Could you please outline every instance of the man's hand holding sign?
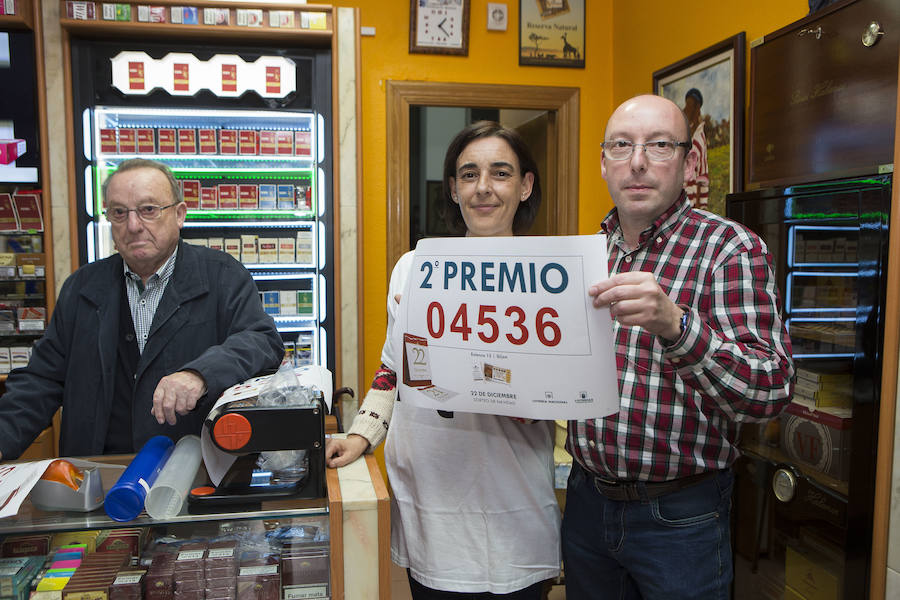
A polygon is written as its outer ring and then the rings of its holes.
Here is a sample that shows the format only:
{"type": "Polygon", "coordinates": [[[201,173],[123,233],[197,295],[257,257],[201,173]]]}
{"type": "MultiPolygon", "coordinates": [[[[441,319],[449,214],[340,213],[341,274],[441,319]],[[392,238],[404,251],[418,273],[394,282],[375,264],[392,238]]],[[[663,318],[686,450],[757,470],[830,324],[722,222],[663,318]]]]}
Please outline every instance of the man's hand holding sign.
{"type": "Polygon", "coordinates": [[[399,381],[402,397],[415,405],[449,411],[461,411],[543,419],[566,419],[600,417],[618,411],[618,386],[609,310],[593,308],[588,286],[607,279],[606,238],[596,236],[432,239],[419,241],[394,334],[394,344],[401,350],[403,370],[399,381]]]}

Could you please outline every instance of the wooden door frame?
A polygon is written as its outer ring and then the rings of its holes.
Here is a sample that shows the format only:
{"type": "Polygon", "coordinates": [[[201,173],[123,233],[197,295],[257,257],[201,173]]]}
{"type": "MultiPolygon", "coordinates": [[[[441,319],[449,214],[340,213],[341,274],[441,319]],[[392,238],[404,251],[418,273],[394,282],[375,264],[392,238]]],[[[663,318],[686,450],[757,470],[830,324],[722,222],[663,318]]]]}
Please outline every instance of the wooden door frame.
{"type": "Polygon", "coordinates": [[[547,110],[553,112],[548,139],[548,170],[552,172],[543,186],[545,197],[552,199],[552,206],[548,213],[548,230],[555,234],[576,234],[578,229],[579,133],[579,88],[514,85],[452,83],[416,81],[388,81],[386,86],[387,98],[387,138],[386,142],[387,170],[387,273],[391,272],[393,265],[408,248],[410,183],[409,164],[410,106],[478,107],[513,109],[547,110]]]}

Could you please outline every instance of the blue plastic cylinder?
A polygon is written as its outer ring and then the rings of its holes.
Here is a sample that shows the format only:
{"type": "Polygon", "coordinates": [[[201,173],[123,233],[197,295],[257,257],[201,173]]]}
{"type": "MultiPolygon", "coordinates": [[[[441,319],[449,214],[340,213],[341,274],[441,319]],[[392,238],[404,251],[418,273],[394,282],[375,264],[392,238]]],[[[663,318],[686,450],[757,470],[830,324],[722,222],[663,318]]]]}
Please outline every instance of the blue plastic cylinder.
{"type": "Polygon", "coordinates": [[[124,522],[134,520],[143,509],[146,496],[172,452],[174,447],[173,441],[168,437],[160,435],[149,439],[135,456],[117,481],[106,494],[104,504],[107,515],[115,521],[124,522]]]}

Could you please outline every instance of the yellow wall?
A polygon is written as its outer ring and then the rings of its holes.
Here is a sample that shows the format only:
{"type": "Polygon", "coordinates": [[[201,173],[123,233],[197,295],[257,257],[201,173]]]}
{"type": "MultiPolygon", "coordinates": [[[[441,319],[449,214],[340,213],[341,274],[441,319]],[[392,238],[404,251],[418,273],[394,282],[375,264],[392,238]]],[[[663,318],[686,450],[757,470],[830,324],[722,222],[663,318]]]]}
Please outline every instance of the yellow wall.
{"type": "Polygon", "coordinates": [[[592,133],[601,129],[611,101],[612,73],[609,27],[612,17],[612,0],[588,0],[587,18],[600,26],[587,28],[585,69],[553,68],[518,65],[518,0],[508,0],[509,26],[506,32],[486,31],[488,0],[471,0],[469,52],[467,57],[415,54],[408,53],[409,1],[335,0],[333,5],[360,7],[360,25],[376,28],[376,36],[361,38],[362,177],[363,257],[364,286],[360,301],[363,305],[365,369],[361,376],[367,386],[379,362],[386,324],[385,300],[389,275],[386,263],[386,192],[386,147],[385,84],[386,80],[412,80],[580,87],[581,113],[580,228],[583,233],[595,231],[605,209],[599,205],[592,190],[591,165],[598,165],[600,157],[592,133]]]}
{"type": "Polygon", "coordinates": [[[606,119],[615,105],[633,95],[650,92],[652,72],[744,30],[748,42],[805,16],[808,9],[807,0],[758,0],[749,4],[704,0],[687,5],[666,0],[586,0],[586,69],[519,67],[517,57],[518,35],[518,0],[505,0],[509,10],[509,29],[505,32],[487,32],[487,0],[471,0],[469,51],[468,57],[408,54],[409,1],[374,2],[370,0],[334,0],[334,5],[360,7],[360,25],[376,28],[376,36],[361,38],[362,168],[363,181],[362,230],[364,285],[360,300],[364,308],[364,384],[378,366],[386,322],[385,303],[388,274],[386,262],[386,166],[385,80],[420,80],[580,87],[581,107],[579,233],[592,233],[612,204],[599,173],[599,142],[606,119]]]}

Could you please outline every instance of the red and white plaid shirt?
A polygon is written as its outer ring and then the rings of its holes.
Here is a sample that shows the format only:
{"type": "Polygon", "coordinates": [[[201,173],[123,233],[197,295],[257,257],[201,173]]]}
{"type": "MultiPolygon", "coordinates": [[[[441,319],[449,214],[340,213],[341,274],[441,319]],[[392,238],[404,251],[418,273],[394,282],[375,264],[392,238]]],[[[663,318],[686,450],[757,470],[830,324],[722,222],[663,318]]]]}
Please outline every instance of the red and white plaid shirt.
{"type": "Polygon", "coordinates": [[[740,455],[736,444],[738,423],[766,421],[779,413],[790,400],[794,372],[790,340],[779,312],[780,305],[772,261],[764,242],[747,228],[712,213],[692,209],[685,195],[640,236],[639,248],[629,252],[614,208],[601,225],[608,236],[609,272],[645,271],[654,273],[660,286],[675,303],[690,309],[686,331],[674,345],[637,327],[623,326],[614,321],[620,397],[620,412],[604,419],[569,421],[567,449],[587,470],[605,477],[625,480],[662,481],[729,467],[740,455]]]}

